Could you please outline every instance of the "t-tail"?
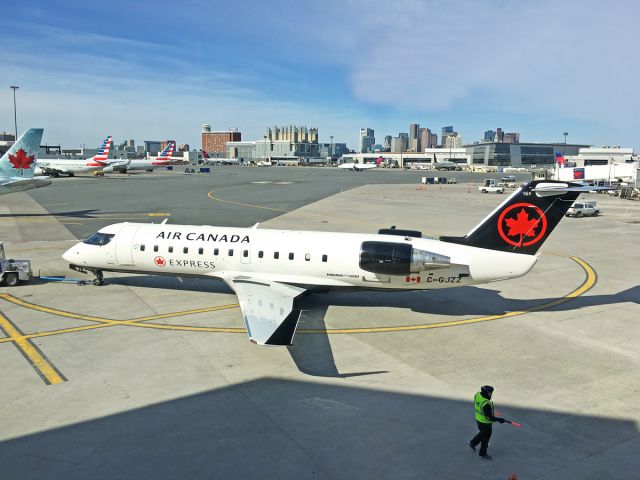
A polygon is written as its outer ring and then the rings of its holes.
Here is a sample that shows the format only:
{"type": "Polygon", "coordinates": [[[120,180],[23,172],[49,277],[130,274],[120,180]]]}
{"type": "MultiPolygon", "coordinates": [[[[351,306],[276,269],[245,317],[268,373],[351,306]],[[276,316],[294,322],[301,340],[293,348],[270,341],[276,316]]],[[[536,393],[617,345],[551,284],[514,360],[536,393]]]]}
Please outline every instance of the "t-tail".
{"type": "Polygon", "coordinates": [[[36,158],[39,151],[41,141],[43,134],[43,128],[31,128],[22,134],[6,153],[0,158],[0,177],[7,178],[14,178],[19,177],[27,179],[33,177],[36,164],[36,158]]]}
{"type": "Polygon", "coordinates": [[[536,253],[580,194],[591,191],[595,187],[585,187],[577,183],[544,180],[525,183],[475,227],[465,237],[439,237],[442,241],[467,245],[480,248],[531,255],[536,253]]]}

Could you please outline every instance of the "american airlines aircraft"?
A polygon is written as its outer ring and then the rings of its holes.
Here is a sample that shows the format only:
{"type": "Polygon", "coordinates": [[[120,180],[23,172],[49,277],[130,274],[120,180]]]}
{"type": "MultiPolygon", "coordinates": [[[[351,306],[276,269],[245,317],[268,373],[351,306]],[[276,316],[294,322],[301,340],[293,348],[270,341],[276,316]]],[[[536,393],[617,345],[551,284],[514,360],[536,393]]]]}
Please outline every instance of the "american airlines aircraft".
{"type": "Polygon", "coordinates": [[[71,177],[78,173],[90,173],[103,170],[107,166],[114,162],[122,162],[114,159],[109,160],[108,158],[112,143],[112,136],[108,136],[103,142],[96,155],[86,160],[70,159],[38,159],[37,164],[36,173],[40,173],[57,177],[61,174],[65,174],[71,177]]]}
{"type": "Polygon", "coordinates": [[[131,159],[125,164],[116,164],[105,167],[103,171],[106,173],[115,172],[126,173],[127,171],[138,170],[150,171],[156,168],[175,164],[174,159],[172,159],[172,155],[175,149],[175,141],[170,141],[168,145],[161,151],[157,157],[152,157],[141,159],[131,159]]]}
{"type": "Polygon", "coordinates": [[[296,307],[296,298],[308,291],[353,288],[370,289],[427,290],[479,284],[519,277],[529,272],[536,262],[538,250],[580,193],[594,188],[571,183],[552,181],[534,181],[520,187],[464,237],[423,238],[420,232],[392,228],[380,230],[377,234],[365,234],[262,229],[257,227],[243,228],[159,224],[120,223],[107,226],[64,253],[63,257],[75,271],[94,273],[96,284],[102,284],[104,271],[221,278],[237,294],[249,338],[253,343],[271,345],[290,345],[300,316],[300,309],[296,307]]]}
{"type": "Polygon", "coordinates": [[[43,129],[39,128],[30,128],[22,135],[0,159],[0,194],[4,194],[27,190],[42,187],[51,184],[51,180],[46,177],[34,177],[34,173],[36,161],[36,157],[39,151],[42,135],[43,137],[43,129]]]}

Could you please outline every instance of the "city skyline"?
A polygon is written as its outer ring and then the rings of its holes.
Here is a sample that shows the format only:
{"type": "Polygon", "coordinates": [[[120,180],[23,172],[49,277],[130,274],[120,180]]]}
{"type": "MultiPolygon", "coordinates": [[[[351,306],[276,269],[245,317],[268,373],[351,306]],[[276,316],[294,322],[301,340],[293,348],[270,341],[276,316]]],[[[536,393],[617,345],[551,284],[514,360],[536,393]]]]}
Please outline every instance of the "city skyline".
{"type": "Polygon", "coordinates": [[[634,114],[639,104],[633,84],[639,67],[635,61],[634,20],[640,12],[640,5],[627,0],[604,7],[595,2],[477,2],[463,1],[445,3],[401,1],[391,4],[353,0],[349,2],[325,2],[300,9],[295,2],[246,2],[241,5],[171,4],[163,2],[116,2],[109,8],[91,3],[30,1],[6,5],[0,23],[4,32],[0,74],[6,90],[0,97],[0,130],[13,131],[13,98],[9,85],[17,85],[18,129],[45,127],[44,142],[70,147],[98,143],[107,133],[123,139],[175,138],[193,146],[199,145],[201,124],[209,123],[215,131],[237,126],[246,140],[262,139],[266,127],[276,124],[317,125],[322,143],[331,136],[357,150],[360,128],[373,128],[379,139],[405,131],[412,122],[439,133],[442,126],[454,124],[465,144],[481,140],[487,130],[498,126],[521,134],[520,141],[563,143],[567,131],[567,142],[640,148],[640,122],[634,114]],[[388,15],[389,8],[407,15],[388,15]]]}

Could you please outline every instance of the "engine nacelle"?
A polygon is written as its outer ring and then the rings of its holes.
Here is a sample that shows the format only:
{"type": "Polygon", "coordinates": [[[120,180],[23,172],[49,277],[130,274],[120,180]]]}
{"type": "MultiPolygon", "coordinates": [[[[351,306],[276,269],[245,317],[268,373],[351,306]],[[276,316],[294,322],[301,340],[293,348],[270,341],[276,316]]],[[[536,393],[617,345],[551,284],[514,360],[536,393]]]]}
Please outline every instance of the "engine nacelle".
{"type": "Polygon", "coordinates": [[[424,271],[450,267],[450,258],[446,256],[414,248],[410,244],[388,242],[368,241],[362,243],[361,248],[359,265],[361,269],[372,273],[386,275],[395,275],[399,276],[424,271]]]}

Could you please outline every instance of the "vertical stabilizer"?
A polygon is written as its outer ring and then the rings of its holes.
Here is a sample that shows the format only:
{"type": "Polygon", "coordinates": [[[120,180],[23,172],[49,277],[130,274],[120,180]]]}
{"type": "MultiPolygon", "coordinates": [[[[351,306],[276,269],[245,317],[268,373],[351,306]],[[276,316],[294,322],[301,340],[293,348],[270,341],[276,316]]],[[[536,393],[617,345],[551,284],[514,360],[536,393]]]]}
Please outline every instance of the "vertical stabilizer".
{"type": "Polygon", "coordinates": [[[0,176],[7,178],[14,178],[16,177],[29,178],[33,177],[36,164],[36,158],[38,154],[43,133],[43,128],[30,128],[18,138],[8,151],[4,154],[0,160],[0,176]]]}

